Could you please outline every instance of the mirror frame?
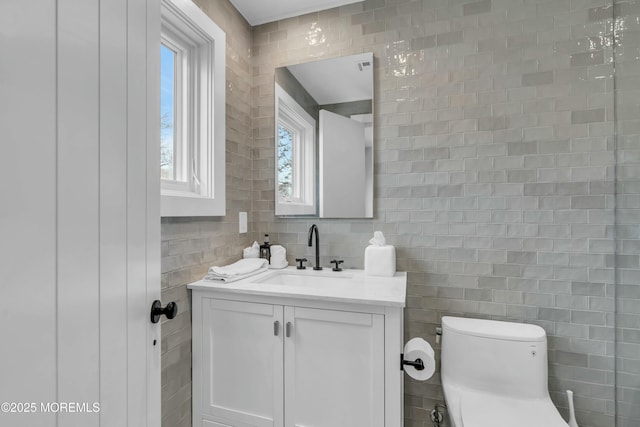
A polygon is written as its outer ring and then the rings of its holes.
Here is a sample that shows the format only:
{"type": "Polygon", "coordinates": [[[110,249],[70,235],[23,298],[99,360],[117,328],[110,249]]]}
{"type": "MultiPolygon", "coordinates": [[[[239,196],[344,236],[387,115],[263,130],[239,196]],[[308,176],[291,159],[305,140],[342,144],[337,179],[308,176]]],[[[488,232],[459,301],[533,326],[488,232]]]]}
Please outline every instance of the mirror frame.
{"type": "MultiPolygon", "coordinates": [[[[369,219],[373,218],[374,194],[374,130],[374,57],[372,52],[367,53],[322,59],[279,67],[274,70],[274,208],[275,216],[282,217],[343,218],[358,218],[369,219]],[[287,72],[294,78],[304,94],[297,97],[302,99],[301,104],[308,105],[303,99],[307,98],[318,106],[328,105],[338,105],[342,102],[325,103],[320,105],[297,78],[292,75],[290,67],[302,65],[319,64],[328,61],[343,60],[353,58],[354,70],[358,67],[362,70],[362,65],[371,67],[370,71],[370,110],[371,122],[366,124],[370,127],[370,150],[369,143],[365,143],[365,153],[363,159],[365,163],[365,193],[364,197],[365,209],[363,215],[324,215],[320,191],[322,187],[323,171],[320,170],[323,145],[321,137],[320,123],[305,110],[312,107],[304,107],[279,84],[278,73],[287,72]],[[293,116],[315,127],[312,140],[303,145],[305,152],[303,156],[298,155],[298,161],[304,162],[304,168],[307,172],[302,184],[292,202],[284,202],[280,199],[279,142],[279,131],[281,111],[286,111],[287,116],[293,116]]],[[[337,78],[330,76],[322,79],[321,84],[327,84],[327,80],[334,82],[337,78]]],[[[315,92],[320,100],[318,88],[315,92]]],[[[358,102],[357,99],[344,102],[358,102]]],[[[354,114],[342,116],[350,118],[354,114]]],[[[360,116],[365,113],[353,113],[360,116]]]]}

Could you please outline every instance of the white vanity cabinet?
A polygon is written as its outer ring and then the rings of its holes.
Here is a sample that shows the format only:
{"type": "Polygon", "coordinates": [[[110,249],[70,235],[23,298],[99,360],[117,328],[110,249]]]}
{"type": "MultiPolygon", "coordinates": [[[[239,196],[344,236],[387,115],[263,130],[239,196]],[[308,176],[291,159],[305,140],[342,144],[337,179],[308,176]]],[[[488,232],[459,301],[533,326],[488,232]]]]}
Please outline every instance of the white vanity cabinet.
{"type": "MultiPolygon", "coordinates": [[[[280,330],[274,333],[274,325],[283,324],[283,306],[207,298],[200,299],[202,322],[196,329],[194,322],[194,364],[193,368],[194,386],[194,396],[201,394],[201,415],[220,422],[213,426],[255,426],[262,427],[283,425],[283,336],[280,330]],[[202,345],[196,350],[196,335],[202,340],[202,345]],[[202,332],[195,335],[197,328],[202,332]],[[201,383],[196,390],[196,382],[201,383]]],[[[194,306],[194,321],[196,316],[196,311],[194,306]]],[[[198,418],[194,413],[194,421],[198,418]]]]}
{"type": "Polygon", "coordinates": [[[384,315],[286,306],[285,311],[285,325],[290,325],[289,337],[285,335],[284,377],[285,381],[285,426],[325,426],[384,427],[384,315]]]}
{"type": "Polygon", "coordinates": [[[197,282],[188,286],[193,290],[193,425],[199,427],[396,427],[402,426],[402,372],[400,368],[400,354],[402,350],[402,306],[378,302],[374,304],[361,299],[305,295],[304,290],[297,294],[268,289],[257,292],[245,284],[214,285],[209,282],[197,282]]]}

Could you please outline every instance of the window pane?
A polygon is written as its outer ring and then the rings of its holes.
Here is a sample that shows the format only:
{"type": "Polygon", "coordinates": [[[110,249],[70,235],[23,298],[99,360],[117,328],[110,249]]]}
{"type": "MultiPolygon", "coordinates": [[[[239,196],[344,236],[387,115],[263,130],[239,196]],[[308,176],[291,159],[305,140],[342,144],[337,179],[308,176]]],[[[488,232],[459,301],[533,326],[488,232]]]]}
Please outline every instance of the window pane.
{"type": "Polygon", "coordinates": [[[175,134],[175,69],[176,53],[162,44],[161,47],[161,91],[160,98],[161,106],[161,179],[175,180],[175,145],[176,141],[175,134]]]}
{"type": "Polygon", "coordinates": [[[281,125],[278,125],[278,185],[279,199],[284,200],[290,200],[292,195],[293,187],[293,166],[292,162],[293,156],[293,133],[288,129],[281,125]]]}

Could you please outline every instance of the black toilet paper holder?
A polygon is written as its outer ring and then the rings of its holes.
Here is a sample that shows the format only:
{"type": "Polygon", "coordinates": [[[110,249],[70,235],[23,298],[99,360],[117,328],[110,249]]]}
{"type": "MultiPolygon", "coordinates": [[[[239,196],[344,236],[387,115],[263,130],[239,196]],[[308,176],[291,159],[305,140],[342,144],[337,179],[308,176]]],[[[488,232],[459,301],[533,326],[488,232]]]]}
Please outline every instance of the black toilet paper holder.
{"type": "Polygon", "coordinates": [[[401,354],[401,360],[400,367],[403,372],[404,370],[404,366],[406,365],[414,367],[416,370],[421,371],[425,369],[425,367],[424,363],[422,359],[418,358],[414,361],[409,361],[404,359],[404,354],[401,354]]]}

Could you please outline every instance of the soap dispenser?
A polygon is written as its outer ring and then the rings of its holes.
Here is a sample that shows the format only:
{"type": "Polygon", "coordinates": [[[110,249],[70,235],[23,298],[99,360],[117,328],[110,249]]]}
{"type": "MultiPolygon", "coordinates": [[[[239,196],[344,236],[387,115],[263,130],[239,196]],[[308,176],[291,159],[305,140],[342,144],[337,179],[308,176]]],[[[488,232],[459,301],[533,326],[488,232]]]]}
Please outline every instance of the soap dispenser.
{"type": "Polygon", "coordinates": [[[260,258],[265,258],[270,264],[271,253],[269,239],[269,234],[265,234],[264,237],[264,242],[260,247],[260,258]]]}

